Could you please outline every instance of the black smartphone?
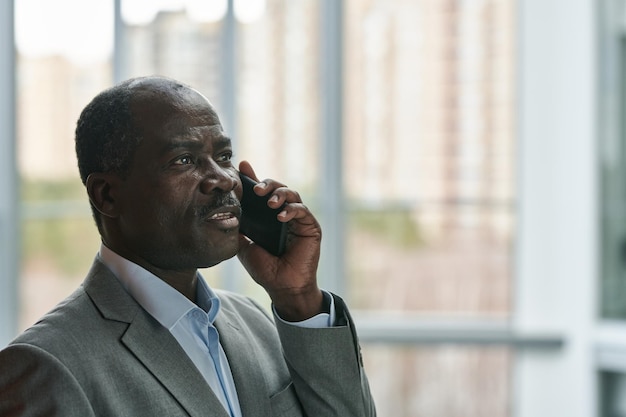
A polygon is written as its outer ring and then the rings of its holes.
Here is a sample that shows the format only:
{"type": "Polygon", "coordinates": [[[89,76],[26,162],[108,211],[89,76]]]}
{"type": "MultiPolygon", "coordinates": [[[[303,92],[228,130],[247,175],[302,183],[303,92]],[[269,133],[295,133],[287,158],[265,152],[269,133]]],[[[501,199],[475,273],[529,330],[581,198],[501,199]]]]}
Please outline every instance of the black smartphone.
{"type": "Polygon", "coordinates": [[[258,183],[245,175],[240,173],[240,176],[243,188],[243,195],[241,201],[242,216],[240,222],[240,232],[262,247],[269,252],[276,256],[282,255],[285,251],[287,235],[287,224],[282,222],[278,221],[277,216],[283,208],[273,209],[266,205],[272,193],[265,196],[258,196],[252,189],[258,183]]]}

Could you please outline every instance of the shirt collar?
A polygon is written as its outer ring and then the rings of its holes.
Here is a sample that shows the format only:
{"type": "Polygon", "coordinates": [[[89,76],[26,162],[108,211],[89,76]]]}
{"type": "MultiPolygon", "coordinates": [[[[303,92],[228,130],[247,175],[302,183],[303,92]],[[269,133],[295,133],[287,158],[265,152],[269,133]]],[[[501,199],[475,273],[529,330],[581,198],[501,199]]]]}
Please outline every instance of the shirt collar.
{"type": "Polygon", "coordinates": [[[196,305],[168,284],[150,272],[138,265],[124,258],[102,244],[98,256],[100,260],[111,270],[129,294],[151,315],[160,323],[169,330],[183,317],[190,311],[199,307],[208,314],[209,321],[213,323],[220,309],[220,302],[217,296],[206,283],[202,276],[198,273],[196,305]]]}

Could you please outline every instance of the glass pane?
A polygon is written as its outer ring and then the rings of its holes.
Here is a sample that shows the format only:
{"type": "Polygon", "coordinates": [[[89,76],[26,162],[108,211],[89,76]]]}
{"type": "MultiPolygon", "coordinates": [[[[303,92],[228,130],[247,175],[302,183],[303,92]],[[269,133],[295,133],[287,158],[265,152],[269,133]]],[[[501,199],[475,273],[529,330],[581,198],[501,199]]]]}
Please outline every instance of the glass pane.
{"type": "MultiPolygon", "coordinates": [[[[32,324],[74,290],[83,280],[92,263],[100,243],[100,238],[93,221],[89,216],[71,216],[66,212],[61,218],[36,218],[24,220],[22,224],[22,269],[20,315],[19,328],[25,328],[32,324]]],[[[54,210],[55,205],[47,205],[42,211],[54,210]]],[[[80,207],[81,211],[88,212],[88,206],[80,207]]],[[[66,207],[60,207],[62,211],[71,211],[66,207]]]]}
{"type": "Polygon", "coordinates": [[[21,297],[19,327],[24,329],[76,288],[83,279],[99,247],[99,237],[91,216],[85,192],[79,178],[74,151],[74,129],[80,111],[95,94],[111,84],[111,57],[113,42],[113,3],[109,0],[96,0],[88,2],[77,0],[15,0],[15,25],[17,49],[17,102],[18,164],[21,181],[22,250],[20,283],[21,297]]]}
{"type": "Polygon", "coordinates": [[[601,417],[626,417],[626,375],[622,373],[610,372],[602,372],[600,375],[600,399],[601,417]]]}
{"type": "Polygon", "coordinates": [[[465,348],[448,346],[415,348],[398,346],[364,345],[364,360],[372,392],[376,401],[378,415],[400,417],[504,417],[508,416],[511,405],[509,382],[512,357],[510,351],[504,348],[465,348]]]}
{"type": "MultiPolygon", "coordinates": [[[[347,236],[348,293],[352,309],[383,310],[462,317],[494,316],[506,319],[511,314],[512,250],[515,220],[513,94],[513,69],[514,1],[430,0],[397,0],[393,2],[350,0],[346,2],[345,94],[345,187],[349,204],[347,236]]],[[[417,348],[367,345],[364,350],[367,371],[381,416],[509,416],[511,407],[511,352],[505,348],[469,348],[444,345],[417,348]]]]}
{"type": "MultiPolygon", "coordinates": [[[[601,222],[602,230],[602,250],[600,251],[602,259],[602,317],[625,319],[626,315],[626,189],[623,184],[626,176],[626,123],[621,117],[617,128],[618,134],[614,137],[607,135],[603,136],[601,165],[602,181],[602,202],[601,206],[602,214],[601,222]]],[[[614,73],[621,75],[616,84],[619,84],[618,111],[622,113],[626,103],[626,83],[623,75],[626,62],[626,42],[623,38],[620,42],[618,68],[614,73]]]]}
{"type": "Polygon", "coordinates": [[[315,190],[318,176],[319,99],[320,89],[318,69],[319,63],[319,0],[292,1],[288,0],[248,1],[237,0],[234,5],[241,4],[244,9],[248,3],[266,3],[263,14],[255,20],[245,20],[235,12],[237,23],[237,85],[238,156],[251,161],[260,176],[280,179],[303,194],[306,201],[311,201],[311,193],[315,190]]]}
{"type": "Polygon", "coordinates": [[[511,246],[514,235],[514,199],[513,74],[513,1],[445,1],[431,0],[390,2],[351,0],[346,2],[345,111],[345,168],[347,197],[350,201],[348,240],[349,294],[354,306],[363,309],[394,309],[443,313],[485,314],[506,316],[510,313],[511,246]]]}

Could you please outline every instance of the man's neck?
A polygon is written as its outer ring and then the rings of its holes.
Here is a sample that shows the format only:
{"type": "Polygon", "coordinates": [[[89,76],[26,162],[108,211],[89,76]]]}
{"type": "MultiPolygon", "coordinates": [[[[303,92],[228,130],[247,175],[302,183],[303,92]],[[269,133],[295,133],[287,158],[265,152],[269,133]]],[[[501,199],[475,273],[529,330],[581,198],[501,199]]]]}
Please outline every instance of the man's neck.
{"type": "Polygon", "coordinates": [[[162,274],[154,274],[175,289],[195,304],[197,297],[197,283],[198,281],[197,274],[195,271],[191,277],[188,273],[182,274],[184,273],[170,273],[165,276],[162,274]]]}
{"type": "Polygon", "coordinates": [[[179,271],[173,270],[166,270],[155,266],[143,259],[119,249],[111,248],[105,241],[103,244],[122,257],[138,265],[151,273],[175,289],[195,304],[196,301],[198,276],[197,278],[197,269],[191,270],[183,270],[179,271]]]}

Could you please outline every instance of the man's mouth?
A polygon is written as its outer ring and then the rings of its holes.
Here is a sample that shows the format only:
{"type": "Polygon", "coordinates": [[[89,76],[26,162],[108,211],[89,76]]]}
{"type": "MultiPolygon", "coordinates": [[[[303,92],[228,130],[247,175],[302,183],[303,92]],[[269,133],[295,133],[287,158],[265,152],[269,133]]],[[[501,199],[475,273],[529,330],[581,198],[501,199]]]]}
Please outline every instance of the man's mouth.
{"type": "Polygon", "coordinates": [[[204,218],[205,221],[217,226],[218,228],[223,230],[227,230],[239,227],[239,219],[241,215],[241,211],[240,207],[236,206],[225,206],[213,211],[209,213],[204,218]]]}
{"type": "Polygon", "coordinates": [[[233,213],[225,212],[227,213],[216,213],[209,217],[209,220],[222,220],[231,219],[229,218],[235,217],[233,213]]]}

